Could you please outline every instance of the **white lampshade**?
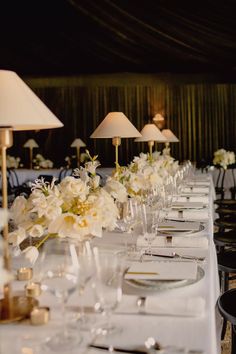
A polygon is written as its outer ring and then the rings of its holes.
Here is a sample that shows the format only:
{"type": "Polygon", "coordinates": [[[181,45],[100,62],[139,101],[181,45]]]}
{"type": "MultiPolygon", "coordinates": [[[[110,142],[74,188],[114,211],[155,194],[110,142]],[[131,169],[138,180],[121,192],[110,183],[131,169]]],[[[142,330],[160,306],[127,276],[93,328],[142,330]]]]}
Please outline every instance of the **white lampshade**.
{"type": "Polygon", "coordinates": [[[141,137],[135,139],[135,142],[145,142],[152,141],[163,142],[167,142],[167,140],[166,138],[156,126],[157,125],[153,124],[149,123],[151,124],[146,124],[141,131],[141,137]]]}
{"type": "Polygon", "coordinates": [[[122,137],[120,138],[140,137],[141,135],[139,132],[122,112],[110,112],[104,119],[96,129],[90,137],[93,138],[107,138],[122,137]]]}
{"type": "Polygon", "coordinates": [[[57,118],[24,82],[15,72],[4,70],[0,70],[0,127],[7,127],[13,130],[36,130],[53,128],[62,127],[63,125],[57,118]]]}
{"type": "Polygon", "coordinates": [[[179,140],[173,133],[170,129],[164,129],[160,132],[166,137],[167,141],[165,142],[179,142],[179,140]]]}
{"type": "Polygon", "coordinates": [[[78,148],[82,147],[85,147],[86,145],[80,138],[76,138],[72,143],[72,144],[69,146],[78,148]]]}
{"type": "Polygon", "coordinates": [[[24,143],[23,147],[28,148],[35,148],[39,147],[39,146],[35,140],[34,139],[30,139],[28,140],[27,140],[25,144],[24,143]]]}

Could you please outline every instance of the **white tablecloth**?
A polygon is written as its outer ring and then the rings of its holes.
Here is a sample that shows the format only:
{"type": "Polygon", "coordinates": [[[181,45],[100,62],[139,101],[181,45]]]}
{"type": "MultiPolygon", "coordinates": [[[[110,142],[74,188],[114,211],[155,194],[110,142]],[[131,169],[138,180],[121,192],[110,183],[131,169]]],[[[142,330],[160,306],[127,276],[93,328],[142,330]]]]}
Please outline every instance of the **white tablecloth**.
{"type": "MultiPolygon", "coordinates": [[[[212,237],[213,231],[213,223],[211,218],[207,226],[206,232],[209,238],[209,248],[204,251],[200,249],[188,248],[188,254],[199,256],[206,255],[206,262],[200,265],[204,269],[205,275],[200,281],[194,284],[180,288],[158,292],[150,294],[156,296],[156,300],[165,298],[168,303],[173,299],[181,297],[183,301],[192,297],[200,296],[204,298],[206,302],[206,310],[204,315],[200,317],[183,317],[143,315],[116,314],[112,316],[112,321],[123,330],[117,334],[111,335],[103,339],[108,344],[124,346],[141,344],[149,337],[153,337],[163,345],[171,345],[183,346],[192,349],[203,349],[205,354],[213,354],[220,353],[220,321],[215,308],[216,302],[219,295],[219,287],[216,255],[212,237]]],[[[44,354],[45,350],[39,346],[37,350],[26,352],[22,351],[22,346],[35,348],[35,342],[39,341],[60,328],[61,322],[55,319],[60,315],[53,312],[53,316],[48,325],[34,327],[25,322],[17,324],[3,325],[0,326],[0,353],[44,354]]],[[[125,244],[127,235],[113,232],[104,232],[103,239],[94,239],[93,243],[101,247],[111,249],[123,249],[125,244]]],[[[78,328],[78,334],[80,333],[85,339],[80,347],[69,353],[99,353],[99,351],[94,349],[86,349],[86,342],[92,341],[92,335],[88,332],[81,332],[78,328]]],[[[55,306],[55,301],[54,297],[47,294],[42,294],[39,299],[41,304],[55,306]]],[[[124,284],[124,294],[136,295],[137,296],[141,294],[147,295],[144,290],[141,291],[124,284]]],[[[94,305],[94,300],[89,287],[83,298],[84,305],[94,305]]],[[[70,299],[69,304],[75,306],[79,306],[78,294],[73,294],[70,299]]],[[[18,288],[24,286],[24,282],[18,282],[14,285],[18,288]]],[[[185,250],[175,249],[179,254],[185,250]]]]}

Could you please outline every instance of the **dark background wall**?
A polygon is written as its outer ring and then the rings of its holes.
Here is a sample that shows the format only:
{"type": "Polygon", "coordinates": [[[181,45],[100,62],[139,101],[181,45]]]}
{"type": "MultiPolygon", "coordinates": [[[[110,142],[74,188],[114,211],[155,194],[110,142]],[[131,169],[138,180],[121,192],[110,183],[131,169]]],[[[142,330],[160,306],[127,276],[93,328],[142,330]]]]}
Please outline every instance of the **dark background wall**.
{"type": "MultiPolygon", "coordinates": [[[[41,147],[34,152],[39,152],[54,161],[56,166],[63,166],[65,157],[76,152],[69,146],[75,137],[80,137],[86,144],[92,154],[98,154],[103,166],[112,166],[114,159],[114,153],[110,139],[90,139],[89,137],[108,112],[113,111],[123,111],[139,130],[159,112],[165,117],[165,127],[171,129],[180,140],[180,143],[172,144],[171,148],[173,156],[181,161],[188,159],[198,162],[202,159],[211,160],[215,150],[222,147],[231,150],[236,150],[236,83],[220,83],[214,82],[220,79],[213,76],[201,75],[147,74],[124,74],[89,75],[85,76],[52,78],[24,78],[28,84],[64,124],[64,128],[38,132],[15,132],[14,145],[8,152],[21,157],[23,161],[27,159],[27,150],[22,148],[23,143],[30,137],[34,137],[41,147]]],[[[136,143],[131,139],[123,139],[120,149],[120,162],[125,165],[139,152],[149,150],[144,143],[136,143]]],[[[158,144],[157,149],[162,149],[164,145],[158,144]]]]}

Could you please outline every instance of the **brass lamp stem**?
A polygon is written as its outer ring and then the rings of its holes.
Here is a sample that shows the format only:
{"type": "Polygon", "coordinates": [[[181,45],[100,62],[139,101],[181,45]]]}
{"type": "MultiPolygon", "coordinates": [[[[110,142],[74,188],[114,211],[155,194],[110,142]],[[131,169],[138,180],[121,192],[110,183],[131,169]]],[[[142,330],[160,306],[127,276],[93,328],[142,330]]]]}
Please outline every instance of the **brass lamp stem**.
{"type": "Polygon", "coordinates": [[[170,147],[169,146],[169,142],[166,142],[165,145],[166,148],[170,147]]]}
{"type": "Polygon", "coordinates": [[[33,147],[29,147],[30,151],[30,169],[34,168],[33,167],[33,147]]]}
{"type": "Polygon", "coordinates": [[[121,143],[121,138],[119,137],[114,137],[113,136],[112,143],[115,147],[115,161],[116,171],[118,171],[119,165],[118,148],[121,143]]]}
{"type": "Polygon", "coordinates": [[[79,169],[80,165],[80,146],[77,146],[77,166],[79,169]]]}
{"type": "Polygon", "coordinates": [[[148,141],[149,150],[150,156],[151,159],[152,157],[152,149],[154,145],[154,141],[148,141]]]}
{"type": "MultiPolygon", "coordinates": [[[[2,163],[1,171],[2,177],[2,205],[3,209],[8,210],[7,183],[7,168],[6,155],[6,151],[8,147],[12,146],[12,131],[8,128],[0,128],[0,144],[2,163]]],[[[4,248],[4,266],[9,272],[11,269],[10,255],[8,241],[8,222],[3,226],[4,248]]],[[[11,289],[10,284],[4,284],[4,299],[5,307],[7,312],[7,316],[11,317],[12,315],[11,289]]]]}

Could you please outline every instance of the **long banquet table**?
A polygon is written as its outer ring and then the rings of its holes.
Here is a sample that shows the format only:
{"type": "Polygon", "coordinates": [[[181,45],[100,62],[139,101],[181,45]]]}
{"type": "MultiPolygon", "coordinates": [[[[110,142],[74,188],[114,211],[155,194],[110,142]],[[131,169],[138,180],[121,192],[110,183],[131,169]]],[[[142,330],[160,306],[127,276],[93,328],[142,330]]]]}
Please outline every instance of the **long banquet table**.
{"type": "MultiPolygon", "coordinates": [[[[122,308],[129,307],[130,299],[135,299],[140,295],[151,296],[155,297],[157,302],[163,300],[170,304],[178,298],[182,301],[199,296],[205,299],[206,304],[204,314],[194,317],[182,315],[178,316],[170,315],[152,315],[137,313],[132,314],[126,313],[119,314],[119,310],[112,317],[112,321],[123,330],[116,334],[112,334],[107,337],[98,338],[98,342],[106,343],[110,345],[129,346],[141,344],[149,337],[153,337],[163,345],[173,345],[201,351],[206,354],[220,354],[220,340],[221,320],[216,310],[216,302],[219,295],[219,285],[216,254],[212,236],[213,232],[213,186],[211,182],[211,191],[209,197],[209,220],[204,224],[206,227],[205,232],[209,241],[208,249],[194,248],[172,248],[171,251],[206,257],[206,261],[199,263],[206,275],[199,281],[193,284],[169,290],[151,292],[133,288],[124,282],[122,308]]],[[[38,298],[41,305],[51,306],[52,316],[48,324],[35,327],[30,325],[28,320],[16,324],[0,325],[0,353],[7,353],[38,354],[45,353],[45,349],[39,344],[50,334],[57,331],[61,325],[54,297],[44,293],[38,298]]],[[[127,235],[117,232],[105,232],[101,239],[93,239],[92,243],[100,248],[120,250],[124,249],[127,235]]],[[[92,333],[82,330],[73,313],[69,312],[69,320],[83,338],[82,342],[72,353],[82,353],[95,354],[103,351],[86,347],[87,343],[92,341],[92,333]]],[[[82,303],[86,308],[95,304],[91,291],[88,285],[82,298],[78,299],[78,293],[72,294],[67,307],[74,310],[82,303]]],[[[17,291],[24,288],[25,282],[16,282],[12,285],[17,291]]],[[[168,251],[168,248],[160,248],[161,252],[168,251]]],[[[99,318],[100,314],[96,314],[93,321],[99,318]]]]}

